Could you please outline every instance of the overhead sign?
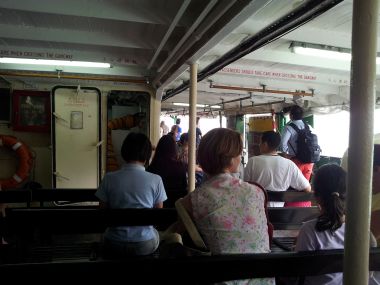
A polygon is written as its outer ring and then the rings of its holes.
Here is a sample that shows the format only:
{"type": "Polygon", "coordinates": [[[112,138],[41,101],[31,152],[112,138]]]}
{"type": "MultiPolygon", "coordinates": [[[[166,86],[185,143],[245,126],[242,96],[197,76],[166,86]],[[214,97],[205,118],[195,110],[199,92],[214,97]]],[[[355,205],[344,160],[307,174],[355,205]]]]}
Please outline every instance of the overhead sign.
{"type": "Polygon", "coordinates": [[[31,48],[29,49],[18,48],[16,47],[12,49],[5,48],[0,47],[0,57],[30,58],[37,59],[43,59],[66,60],[70,60],[93,61],[108,62],[112,64],[138,65],[138,59],[117,55],[100,53],[96,52],[79,52],[69,53],[62,51],[43,51],[36,49],[31,48]]]}
{"type": "Polygon", "coordinates": [[[347,76],[343,76],[311,72],[305,73],[290,71],[283,71],[268,69],[255,69],[239,66],[231,65],[224,68],[217,73],[247,76],[263,77],[267,78],[286,79],[311,82],[321,83],[325,84],[342,85],[349,85],[349,73],[347,76]]]}
{"type": "Polygon", "coordinates": [[[43,52],[29,51],[13,50],[9,50],[1,49],[0,52],[0,56],[7,57],[17,57],[34,58],[49,59],[53,59],[72,60],[74,55],[65,53],[43,52]]]}

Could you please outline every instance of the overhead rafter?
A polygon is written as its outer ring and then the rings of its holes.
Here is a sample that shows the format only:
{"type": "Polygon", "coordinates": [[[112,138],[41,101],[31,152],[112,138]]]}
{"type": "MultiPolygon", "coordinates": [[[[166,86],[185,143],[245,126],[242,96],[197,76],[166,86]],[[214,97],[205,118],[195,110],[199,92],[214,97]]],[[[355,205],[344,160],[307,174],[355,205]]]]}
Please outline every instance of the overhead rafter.
{"type": "MultiPolygon", "coordinates": [[[[197,77],[198,81],[202,81],[209,76],[216,73],[224,67],[235,61],[273,41],[301,26],[328,10],[340,3],[343,0],[312,0],[306,2],[273,23],[272,23],[233,49],[231,50],[199,72],[197,77]]],[[[185,90],[189,87],[189,82],[185,82],[176,88],[167,91],[161,100],[166,100],[185,90]]]]}

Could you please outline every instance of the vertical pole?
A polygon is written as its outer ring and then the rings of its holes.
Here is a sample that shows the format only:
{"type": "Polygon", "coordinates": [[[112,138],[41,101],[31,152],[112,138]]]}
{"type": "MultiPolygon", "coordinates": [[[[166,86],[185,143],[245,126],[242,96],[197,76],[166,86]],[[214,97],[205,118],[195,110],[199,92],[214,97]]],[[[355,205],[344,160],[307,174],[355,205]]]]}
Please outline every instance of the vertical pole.
{"type": "Polygon", "coordinates": [[[222,128],[222,113],[223,112],[219,111],[219,120],[220,128],[222,128]]]}
{"type": "Polygon", "coordinates": [[[193,62],[190,66],[190,86],[189,109],[189,116],[190,114],[189,123],[189,148],[188,159],[189,157],[188,166],[188,179],[189,193],[195,189],[195,175],[196,153],[196,115],[197,93],[197,72],[198,64],[193,62]]]}
{"type": "Polygon", "coordinates": [[[372,178],[373,144],[373,121],[375,102],[376,51],[377,37],[378,0],[353,0],[352,51],[352,60],[350,102],[350,130],[348,160],[348,174],[347,217],[345,237],[344,270],[344,285],[368,284],[369,244],[369,230],[372,178]]]}

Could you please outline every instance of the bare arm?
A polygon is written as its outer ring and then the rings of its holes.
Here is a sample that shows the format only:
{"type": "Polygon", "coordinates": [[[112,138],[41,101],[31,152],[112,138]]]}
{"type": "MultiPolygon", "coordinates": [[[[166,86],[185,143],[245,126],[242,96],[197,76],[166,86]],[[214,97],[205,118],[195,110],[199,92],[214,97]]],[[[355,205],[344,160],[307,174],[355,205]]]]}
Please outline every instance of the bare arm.
{"type": "Polygon", "coordinates": [[[163,208],[163,202],[158,202],[160,203],[156,203],[154,206],[154,208],[163,208]]]}
{"type": "Polygon", "coordinates": [[[305,192],[313,192],[311,191],[311,187],[310,185],[306,188],[302,190],[305,192]]]}
{"type": "Polygon", "coordinates": [[[280,146],[280,151],[284,153],[287,153],[288,151],[288,142],[291,136],[291,134],[287,127],[286,127],[282,135],[280,146]]]}

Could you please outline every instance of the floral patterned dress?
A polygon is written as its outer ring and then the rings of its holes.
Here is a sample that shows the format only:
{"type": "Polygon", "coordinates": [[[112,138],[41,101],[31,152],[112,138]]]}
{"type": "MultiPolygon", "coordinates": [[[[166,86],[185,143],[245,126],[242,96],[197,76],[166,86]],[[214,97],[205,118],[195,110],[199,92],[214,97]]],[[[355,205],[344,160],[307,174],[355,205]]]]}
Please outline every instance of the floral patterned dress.
{"type": "MultiPolygon", "coordinates": [[[[247,183],[229,174],[221,174],[211,178],[203,183],[202,186],[190,194],[192,204],[194,220],[197,226],[212,254],[269,253],[270,251],[267,221],[264,209],[264,195],[258,187],[247,183]]],[[[224,284],[275,284],[274,278],[266,278],[264,279],[258,279],[242,280],[225,282],[224,284]]]]}

